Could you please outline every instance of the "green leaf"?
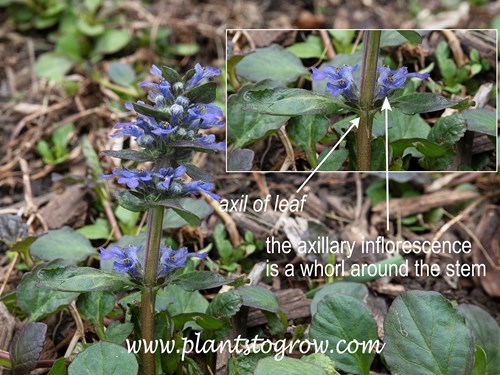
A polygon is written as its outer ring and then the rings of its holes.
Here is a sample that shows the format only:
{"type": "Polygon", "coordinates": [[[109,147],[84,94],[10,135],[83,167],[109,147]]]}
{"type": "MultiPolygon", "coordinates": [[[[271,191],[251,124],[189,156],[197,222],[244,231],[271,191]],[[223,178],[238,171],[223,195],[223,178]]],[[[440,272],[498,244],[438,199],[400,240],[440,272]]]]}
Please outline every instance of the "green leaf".
{"type": "Polygon", "coordinates": [[[37,272],[38,284],[39,287],[62,291],[73,292],[110,291],[116,291],[135,286],[128,278],[117,273],[105,272],[94,268],[86,267],[66,267],[68,268],[43,269],[37,272]]]}
{"type": "Polygon", "coordinates": [[[287,121],[289,117],[276,116],[272,116],[259,113],[246,111],[242,108],[247,104],[244,100],[244,95],[249,91],[275,87],[276,83],[268,80],[253,84],[246,85],[241,88],[237,94],[229,96],[228,101],[227,130],[228,139],[233,143],[234,148],[241,148],[267,136],[276,131],[281,125],[287,121]]]}
{"type": "Polygon", "coordinates": [[[108,72],[110,79],[114,82],[125,87],[131,86],[136,79],[136,75],[134,69],[128,64],[124,63],[114,62],[109,65],[108,72]]]}
{"type": "Polygon", "coordinates": [[[242,298],[240,294],[237,290],[233,290],[226,292],[217,294],[210,303],[206,311],[206,313],[216,318],[223,319],[228,319],[235,315],[240,309],[242,305],[242,298]]]}
{"type": "Polygon", "coordinates": [[[100,35],[105,31],[105,28],[103,24],[89,24],[84,17],[79,17],[77,21],[77,27],[79,31],[85,35],[93,37],[100,35]]]}
{"type": "Polygon", "coordinates": [[[196,215],[188,211],[183,208],[172,208],[175,212],[177,214],[191,226],[194,227],[200,226],[201,222],[200,218],[196,215]]]}
{"type": "Polygon", "coordinates": [[[500,374],[500,353],[498,349],[500,346],[500,327],[493,317],[484,310],[476,306],[468,304],[462,304],[458,306],[458,310],[461,315],[465,317],[467,326],[471,329],[474,334],[476,344],[480,345],[486,354],[487,364],[487,374],[500,374]]]}
{"type": "Polygon", "coordinates": [[[70,155],[67,155],[67,148],[69,141],[70,135],[74,130],[74,126],[72,123],[68,123],[61,126],[55,131],[52,136],[52,140],[54,147],[54,152],[57,159],[63,158],[66,159],[70,155]]]}
{"type": "Polygon", "coordinates": [[[423,40],[421,35],[416,31],[410,30],[398,30],[396,31],[412,44],[421,44],[423,40]]]}
{"type": "Polygon", "coordinates": [[[83,235],[87,238],[91,240],[102,239],[107,239],[110,235],[111,229],[107,220],[102,218],[97,218],[94,224],[87,225],[78,229],[77,228],[77,232],[83,235]]]}
{"type": "Polygon", "coordinates": [[[57,81],[62,79],[71,69],[74,63],[72,60],[63,55],[59,53],[53,52],[49,52],[43,54],[39,56],[35,64],[35,72],[39,77],[57,81]]]}
{"type": "MultiPolygon", "coordinates": [[[[330,155],[327,160],[323,163],[319,169],[321,171],[339,171],[342,166],[347,158],[349,153],[347,149],[335,149],[330,155]]],[[[321,163],[322,161],[330,151],[331,147],[323,150],[319,156],[318,163],[321,163]]]]}
{"type": "Polygon", "coordinates": [[[431,129],[427,138],[430,141],[440,145],[450,146],[454,144],[464,136],[465,130],[465,121],[464,117],[460,114],[456,114],[440,118],[434,125],[431,129]]]}
{"type": "Polygon", "coordinates": [[[87,136],[84,136],[82,140],[82,153],[84,154],[86,163],[89,168],[90,168],[92,177],[97,180],[101,174],[105,173],[104,172],[101,166],[99,158],[87,136]]]}
{"type": "Polygon", "coordinates": [[[194,180],[202,180],[208,182],[213,182],[214,180],[213,176],[194,165],[190,163],[183,163],[183,164],[186,169],[186,174],[192,178],[194,180]]]}
{"type": "Polygon", "coordinates": [[[188,313],[205,313],[209,304],[200,292],[196,291],[187,291],[180,286],[174,284],[170,284],[158,292],[157,303],[156,307],[158,311],[162,311],[167,310],[171,316],[188,313]]]}
{"type": "Polygon", "coordinates": [[[30,373],[36,366],[39,358],[44,346],[47,325],[43,323],[28,323],[16,333],[12,341],[10,352],[13,375],[21,375],[30,373]]]}
{"type": "Polygon", "coordinates": [[[290,139],[298,145],[306,154],[307,159],[312,168],[317,167],[316,144],[326,135],[329,126],[329,122],[325,116],[317,115],[306,115],[292,118],[289,122],[286,129],[290,139]]]}
{"type": "Polygon", "coordinates": [[[69,367],[68,372],[69,375],[86,375],[90,374],[97,375],[136,375],[138,372],[138,364],[135,355],[129,352],[123,347],[107,342],[99,342],[94,344],[76,356],[76,357],[69,367]]]}
{"type": "Polygon", "coordinates": [[[308,70],[303,66],[301,61],[297,56],[278,45],[273,44],[270,47],[257,49],[255,52],[243,58],[236,66],[236,74],[251,81],[259,81],[267,79],[271,79],[278,82],[285,83],[293,82],[301,76],[307,74],[308,70]]]}
{"type": "Polygon", "coordinates": [[[490,111],[483,109],[470,109],[463,112],[462,114],[466,122],[466,126],[467,130],[474,131],[486,134],[493,137],[496,137],[497,127],[495,112],[490,111]]]}
{"type": "Polygon", "coordinates": [[[127,339],[132,332],[134,328],[134,324],[130,322],[120,323],[119,321],[115,321],[110,325],[109,325],[105,332],[105,341],[107,341],[115,344],[120,345],[127,339]]]}
{"type": "Polygon", "coordinates": [[[188,273],[182,274],[174,277],[171,281],[171,283],[176,284],[183,288],[185,290],[190,291],[215,288],[224,285],[231,283],[234,279],[228,279],[221,275],[217,273],[209,271],[194,271],[188,273]]]}
{"type": "Polygon", "coordinates": [[[286,357],[278,361],[273,357],[268,357],[258,361],[254,374],[257,375],[302,375],[306,374],[311,375],[326,375],[326,372],[320,367],[316,365],[303,361],[294,358],[286,357]]]}
{"type": "Polygon", "coordinates": [[[208,330],[217,330],[222,328],[226,325],[224,322],[204,313],[184,313],[176,315],[172,318],[176,330],[182,330],[187,322],[194,322],[202,328],[208,330]]]}
{"type": "Polygon", "coordinates": [[[66,375],[66,371],[65,358],[63,357],[56,360],[56,361],[47,375],[66,375]]]}
{"type": "Polygon", "coordinates": [[[149,116],[165,121],[169,121],[170,119],[170,114],[167,112],[160,111],[149,105],[148,104],[132,103],[134,110],[138,113],[149,116]]]}
{"type": "Polygon", "coordinates": [[[96,327],[104,327],[104,317],[112,311],[114,307],[116,299],[113,293],[108,291],[100,291],[96,292],[83,293],[79,297],[77,303],[78,311],[83,315],[85,319],[89,321],[96,327]]]}
{"type": "MultiPolygon", "coordinates": [[[[179,205],[188,212],[195,212],[199,220],[207,218],[213,211],[213,209],[205,200],[188,198],[184,198],[179,200],[179,205]]],[[[164,229],[174,229],[179,228],[189,223],[185,220],[175,211],[171,209],[167,209],[166,211],[163,225],[164,229]]]]}
{"type": "Polygon", "coordinates": [[[471,375],[487,375],[487,359],[485,351],[478,345],[476,345],[476,350],[474,363],[474,367],[471,373],[471,375]]]}
{"type": "Polygon", "coordinates": [[[286,49],[291,52],[300,58],[320,58],[324,52],[324,48],[320,37],[315,35],[309,35],[305,42],[295,43],[286,49]]]}
{"type": "Polygon", "coordinates": [[[129,43],[131,39],[127,30],[122,29],[118,30],[106,30],[98,39],[95,46],[94,50],[94,54],[111,54],[117,52],[123,48],[129,43]]]}
{"type": "Polygon", "coordinates": [[[384,357],[392,373],[412,374],[418,371],[418,375],[467,375],[472,371],[474,359],[474,338],[471,331],[466,327],[464,318],[460,316],[454,307],[440,293],[425,291],[409,291],[398,296],[390,308],[384,323],[386,345],[384,351],[384,357]]]}
{"type": "Polygon", "coordinates": [[[259,309],[276,313],[280,312],[281,310],[279,306],[278,300],[275,294],[268,290],[258,286],[244,286],[237,290],[240,295],[242,299],[242,305],[252,307],[259,309]]]}
{"type": "Polygon", "coordinates": [[[390,144],[392,148],[394,157],[401,157],[406,149],[410,147],[416,148],[419,152],[428,157],[438,157],[446,153],[446,148],[442,147],[437,144],[426,139],[420,138],[411,138],[409,139],[401,139],[397,141],[390,144]]]}
{"type": "Polygon", "coordinates": [[[79,262],[86,260],[88,256],[97,255],[96,251],[90,243],[90,241],[81,234],[68,227],[63,227],[62,229],[49,231],[49,233],[38,238],[30,247],[31,254],[41,259],[48,261],[58,259],[62,259],[66,265],[75,265],[79,262]]]}
{"type": "Polygon", "coordinates": [[[407,38],[400,33],[399,30],[383,30],[382,33],[380,43],[380,47],[387,47],[398,46],[402,44],[407,42],[407,38]]]}
{"type": "Polygon", "coordinates": [[[340,375],[336,370],[335,363],[329,357],[322,353],[314,353],[309,355],[303,356],[301,359],[302,362],[311,363],[321,368],[325,371],[326,375],[340,375]]]}
{"type": "Polygon", "coordinates": [[[254,155],[254,151],[250,149],[235,149],[227,152],[227,171],[234,172],[238,171],[243,172],[251,171],[253,163],[254,155]]]}
{"type": "Polygon", "coordinates": [[[26,273],[17,289],[16,297],[18,306],[29,316],[29,321],[35,321],[40,320],[60,310],[70,304],[78,295],[78,293],[72,293],[60,292],[52,290],[42,289],[37,287],[38,280],[37,277],[37,272],[48,264],[41,264],[36,267],[30,272],[26,273]]]}
{"type": "Polygon", "coordinates": [[[368,289],[364,284],[352,282],[344,282],[340,281],[327,284],[322,287],[315,294],[310,307],[312,317],[317,312],[318,304],[322,301],[325,296],[339,294],[350,296],[364,303],[368,295],[368,289]]]}
{"type": "Polygon", "coordinates": [[[401,139],[420,138],[427,138],[431,127],[418,115],[406,115],[398,111],[393,111],[392,115],[389,116],[389,142],[392,143],[401,139]]]}
{"type": "MultiPolygon", "coordinates": [[[[340,350],[345,350],[346,344],[356,340],[359,342],[367,342],[372,339],[374,343],[378,339],[377,328],[377,324],[366,306],[356,298],[340,294],[334,295],[328,295],[319,303],[317,312],[314,316],[310,328],[310,337],[319,341],[327,341],[329,348],[336,348],[337,344],[340,350]]],[[[336,350],[328,351],[325,354],[333,360],[339,369],[357,374],[368,375],[375,353],[365,352],[364,354],[360,345],[354,354],[349,352],[342,353],[336,350]]]]}
{"type": "Polygon", "coordinates": [[[285,116],[292,116],[312,114],[318,114],[326,115],[347,113],[345,111],[351,109],[344,103],[333,96],[322,95],[303,89],[295,89],[278,88],[274,89],[268,89],[247,92],[244,97],[245,103],[244,110],[274,115],[285,116]]]}
{"type": "Polygon", "coordinates": [[[402,96],[394,99],[391,103],[392,107],[397,109],[406,114],[411,115],[419,113],[432,112],[438,111],[447,108],[451,107],[457,104],[456,102],[451,102],[442,96],[430,93],[414,93],[402,96]]]}
{"type": "Polygon", "coordinates": [[[200,48],[199,44],[193,43],[179,43],[172,45],[170,49],[170,52],[176,55],[183,56],[190,56],[195,55],[199,52],[200,48]]]}
{"type": "Polygon", "coordinates": [[[182,81],[182,79],[178,72],[172,68],[171,68],[167,66],[162,66],[161,70],[162,72],[162,77],[168,82],[172,85],[172,84],[182,81]]]}
{"type": "Polygon", "coordinates": [[[210,103],[215,101],[216,97],[217,83],[213,82],[209,82],[202,85],[196,87],[192,89],[185,93],[185,96],[193,102],[200,103],[210,103]]]}

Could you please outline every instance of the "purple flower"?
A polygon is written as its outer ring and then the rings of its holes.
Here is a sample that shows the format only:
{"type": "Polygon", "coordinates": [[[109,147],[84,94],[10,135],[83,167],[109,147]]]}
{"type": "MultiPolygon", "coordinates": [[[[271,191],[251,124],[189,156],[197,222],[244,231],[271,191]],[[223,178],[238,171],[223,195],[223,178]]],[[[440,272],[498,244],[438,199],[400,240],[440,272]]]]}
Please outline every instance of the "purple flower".
{"type": "Polygon", "coordinates": [[[136,170],[120,169],[116,168],[118,169],[114,169],[112,173],[107,175],[105,174],[100,175],[101,178],[108,178],[119,177],[118,183],[122,184],[126,184],[130,189],[134,189],[138,187],[140,182],[146,183],[151,182],[152,178],[148,170],[139,170],[141,171],[136,170]]]}
{"type": "Polygon", "coordinates": [[[172,248],[168,247],[160,247],[160,260],[159,264],[158,277],[163,277],[167,275],[170,271],[177,268],[184,267],[186,262],[189,257],[206,258],[208,254],[204,253],[189,253],[187,248],[183,247],[177,250],[173,250],[172,248]]]}
{"type": "Polygon", "coordinates": [[[225,142],[215,142],[215,135],[213,134],[209,134],[211,135],[206,135],[199,137],[194,140],[197,143],[202,147],[205,148],[222,151],[226,149],[226,145],[225,142]]]}
{"type": "Polygon", "coordinates": [[[391,92],[397,89],[404,88],[406,80],[413,77],[420,78],[424,79],[429,77],[429,73],[408,73],[407,67],[404,66],[395,70],[392,70],[388,67],[381,67],[377,68],[379,75],[377,83],[378,83],[376,99],[381,99],[391,92]]]}
{"type": "Polygon", "coordinates": [[[351,66],[345,65],[341,67],[328,66],[323,70],[312,67],[313,72],[311,76],[311,80],[321,80],[328,79],[327,87],[326,91],[331,93],[334,95],[343,95],[347,98],[353,100],[357,99],[358,93],[356,85],[353,76],[353,72],[357,69],[358,65],[358,64],[351,66]]]}
{"type": "Polygon", "coordinates": [[[199,83],[204,79],[206,78],[210,78],[221,74],[221,70],[212,67],[208,67],[204,68],[199,64],[195,64],[195,73],[187,83],[186,85],[186,89],[189,89],[195,86],[199,83]]]}
{"type": "Polygon", "coordinates": [[[194,182],[190,182],[184,185],[184,190],[186,193],[190,193],[190,192],[194,193],[198,192],[199,193],[203,193],[207,194],[217,201],[220,201],[221,197],[214,193],[209,190],[213,189],[213,184],[208,182],[200,181],[196,181],[194,182]]]}
{"type": "Polygon", "coordinates": [[[107,249],[100,247],[100,260],[109,260],[115,258],[113,265],[114,266],[113,270],[122,273],[127,273],[136,278],[140,278],[142,273],[142,267],[140,264],[137,253],[143,246],[130,246],[123,248],[116,246],[111,246],[107,249]]]}
{"type": "Polygon", "coordinates": [[[176,168],[175,169],[171,167],[167,168],[161,168],[159,172],[160,173],[155,173],[154,175],[164,180],[160,183],[164,188],[168,189],[170,185],[171,180],[176,178],[180,178],[182,176],[186,173],[186,169],[184,166],[180,166],[176,168]]]}
{"type": "Polygon", "coordinates": [[[222,109],[215,104],[211,103],[212,104],[198,105],[197,107],[189,109],[188,113],[189,113],[188,117],[186,121],[191,123],[191,126],[198,127],[198,126],[202,129],[208,129],[214,127],[223,126],[224,124],[223,120],[224,116],[222,109]]]}
{"type": "Polygon", "coordinates": [[[119,130],[118,132],[109,136],[113,138],[123,136],[131,136],[137,138],[143,135],[148,134],[154,133],[154,130],[158,129],[163,127],[165,125],[159,125],[154,118],[149,116],[142,115],[137,118],[137,120],[132,122],[117,123],[113,128],[119,130]]]}
{"type": "MultiPolygon", "coordinates": [[[[149,82],[145,81],[139,83],[139,86],[146,87],[151,87],[156,88],[163,97],[165,101],[171,101],[173,97],[171,89],[171,86],[169,82],[165,80],[164,79],[161,83],[157,84],[153,82],[149,82]]],[[[157,103],[157,99],[154,99],[153,102],[157,103]]]]}

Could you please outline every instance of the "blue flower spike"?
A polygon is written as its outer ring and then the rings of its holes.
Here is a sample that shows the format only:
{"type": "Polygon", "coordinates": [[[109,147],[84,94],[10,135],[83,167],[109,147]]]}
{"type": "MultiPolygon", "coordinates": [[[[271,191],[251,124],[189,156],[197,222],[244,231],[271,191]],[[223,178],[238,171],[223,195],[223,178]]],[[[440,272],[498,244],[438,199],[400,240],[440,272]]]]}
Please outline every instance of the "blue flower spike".
{"type": "Polygon", "coordinates": [[[359,93],[353,77],[353,72],[358,68],[358,64],[353,66],[345,65],[341,67],[328,66],[323,70],[312,67],[313,72],[311,76],[311,80],[323,80],[328,79],[326,91],[334,95],[341,95],[350,100],[357,100],[359,93]]]}
{"type": "Polygon", "coordinates": [[[138,254],[137,254],[143,246],[129,246],[124,248],[117,246],[109,246],[109,248],[107,249],[100,247],[100,259],[105,260],[116,259],[113,263],[113,270],[120,273],[126,273],[135,278],[142,278],[142,267],[139,261],[138,254]]]}
{"type": "Polygon", "coordinates": [[[424,79],[429,77],[429,73],[408,73],[408,68],[404,66],[392,71],[389,67],[380,67],[377,69],[379,74],[376,98],[378,100],[382,99],[397,89],[404,88],[406,83],[407,79],[412,78],[419,78],[424,79]]]}

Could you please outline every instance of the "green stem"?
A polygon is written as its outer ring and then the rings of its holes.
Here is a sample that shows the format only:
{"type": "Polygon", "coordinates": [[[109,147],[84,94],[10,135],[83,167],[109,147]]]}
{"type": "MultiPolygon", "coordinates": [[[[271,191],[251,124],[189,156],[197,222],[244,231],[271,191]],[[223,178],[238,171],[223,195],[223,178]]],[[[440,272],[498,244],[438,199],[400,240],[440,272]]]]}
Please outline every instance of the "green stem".
{"type": "MultiPolygon", "coordinates": [[[[144,263],[145,267],[144,274],[144,286],[141,295],[141,327],[142,339],[149,343],[154,340],[154,332],[155,302],[156,292],[155,290],[159,257],[159,251],[161,239],[164,210],[164,207],[155,207],[148,210],[147,231],[145,253],[144,263]]],[[[142,373],[156,375],[155,354],[150,352],[142,352],[142,373]]]]}
{"type": "Polygon", "coordinates": [[[357,133],[357,169],[361,171],[371,171],[371,140],[373,117],[372,113],[376,81],[377,64],[380,44],[381,30],[373,30],[371,31],[365,31],[364,40],[362,70],[361,77],[360,110],[361,110],[360,121],[357,133]]]}

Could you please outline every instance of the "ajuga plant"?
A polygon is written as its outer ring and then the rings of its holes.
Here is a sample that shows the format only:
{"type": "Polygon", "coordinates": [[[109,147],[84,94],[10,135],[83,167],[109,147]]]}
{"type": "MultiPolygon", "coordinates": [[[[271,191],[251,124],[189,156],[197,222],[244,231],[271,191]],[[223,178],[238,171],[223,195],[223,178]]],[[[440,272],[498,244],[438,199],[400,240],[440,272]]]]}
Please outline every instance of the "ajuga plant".
{"type": "MultiPolygon", "coordinates": [[[[221,73],[219,69],[197,65],[182,77],[172,68],[153,66],[150,71],[155,77],[156,82],[141,82],[142,86],[151,88],[148,94],[148,102],[126,103],[127,108],[137,112],[135,121],[117,124],[111,137],[132,137],[140,147],[139,151],[133,149],[105,151],[110,156],[136,162],[146,167],[142,169],[116,168],[109,174],[102,174],[102,178],[117,178],[117,182],[127,188],[117,192],[116,196],[119,204],[132,211],[147,211],[147,230],[145,244],[122,247],[115,245],[100,249],[100,260],[113,260],[112,272],[85,267],[51,267],[38,271],[37,276],[40,287],[69,292],[140,291],[140,306],[130,310],[135,327],[135,339],[142,340],[144,347],[153,344],[159,328],[155,328],[155,319],[159,318],[155,305],[157,291],[168,285],[175,284],[188,291],[217,287],[234,281],[209,271],[199,271],[183,272],[190,257],[205,258],[208,254],[191,252],[185,247],[174,249],[165,245],[162,236],[164,209],[172,209],[192,226],[199,225],[198,214],[183,207],[181,198],[204,193],[217,201],[221,198],[212,191],[214,187],[211,176],[190,163],[194,151],[211,152],[225,149],[225,143],[216,142],[214,135],[203,134],[203,130],[224,125],[222,110],[213,103],[216,96],[216,83],[208,81],[221,73]]],[[[171,373],[173,362],[180,364],[178,359],[163,366],[169,367],[169,371],[158,369],[160,355],[144,349],[141,354],[140,373],[155,374],[159,371],[171,373]]],[[[185,316],[180,320],[165,314],[163,324],[167,328],[167,339],[172,339],[173,327],[182,326],[193,317],[185,316]]],[[[206,317],[211,323],[214,318],[206,317]]],[[[197,324],[204,325],[197,319],[197,324]]]]}
{"type": "Polygon", "coordinates": [[[496,132],[495,112],[469,108],[476,104],[469,98],[448,98],[438,93],[426,91],[426,87],[432,87],[432,81],[426,81],[434,65],[430,65],[416,72],[410,72],[408,67],[385,66],[381,45],[384,36],[409,41],[415,45],[423,41],[422,35],[415,31],[405,30],[395,31],[364,30],[362,55],[340,55],[316,68],[306,69],[300,59],[291,52],[276,45],[256,50],[252,55],[233,57],[234,73],[247,81],[236,93],[228,98],[228,141],[231,149],[228,155],[228,166],[233,170],[243,170],[248,167],[260,168],[252,163],[253,150],[243,148],[276,132],[284,146],[289,160],[300,160],[298,167],[333,171],[343,169],[365,171],[386,169],[384,154],[387,154],[387,167],[392,171],[472,169],[491,168],[495,153],[488,153],[482,162],[463,151],[475,132],[487,134],[494,143],[496,132]],[[258,63],[271,58],[285,60],[290,73],[273,70],[258,63]],[[430,124],[419,114],[433,112],[433,117],[440,116],[437,112],[450,107],[456,110],[451,115],[442,117],[430,124]],[[305,83],[310,78],[312,82],[312,90],[291,87],[305,83]],[[391,110],[386,126],[383,107],[391,110]],[[279,129],[286,123],[286,133],[279,129]],[[293,146],[303,150],[294,153],[293,146]],[[353,128],[358,119],[358,129],[353,128]]]}

